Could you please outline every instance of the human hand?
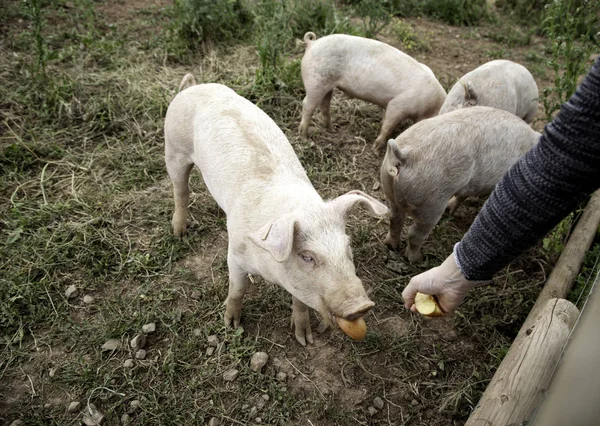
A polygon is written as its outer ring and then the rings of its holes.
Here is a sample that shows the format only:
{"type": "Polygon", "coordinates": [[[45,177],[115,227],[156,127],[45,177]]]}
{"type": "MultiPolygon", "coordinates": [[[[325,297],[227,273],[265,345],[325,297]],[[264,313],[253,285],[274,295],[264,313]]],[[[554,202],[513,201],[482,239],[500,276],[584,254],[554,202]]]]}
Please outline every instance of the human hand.
{"type": "Polygon", "coordinates": [[[470,281],[466,279],[458,267],[452,253],[441,265],[424,272],[412,278],[402,294],[405,303],[405,307],[413,312],[417,312],[414,299],[417,292],[435,296],[440,307],[444,315],[452,313],[460,304],[468,293],[478,282],[470,281]]]}

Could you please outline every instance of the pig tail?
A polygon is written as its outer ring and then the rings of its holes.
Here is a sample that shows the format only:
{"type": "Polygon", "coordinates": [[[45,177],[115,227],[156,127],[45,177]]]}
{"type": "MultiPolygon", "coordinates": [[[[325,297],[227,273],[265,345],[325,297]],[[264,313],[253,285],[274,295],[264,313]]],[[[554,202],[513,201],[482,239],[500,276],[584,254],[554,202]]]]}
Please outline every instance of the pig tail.
{"type": "Polygon", "coordinates": [[[304,38],[303,38],[305,43],[316,40],[317,38],[315,34],[315,33],[308,31],[310,32],[305,33],[304,38]]]}

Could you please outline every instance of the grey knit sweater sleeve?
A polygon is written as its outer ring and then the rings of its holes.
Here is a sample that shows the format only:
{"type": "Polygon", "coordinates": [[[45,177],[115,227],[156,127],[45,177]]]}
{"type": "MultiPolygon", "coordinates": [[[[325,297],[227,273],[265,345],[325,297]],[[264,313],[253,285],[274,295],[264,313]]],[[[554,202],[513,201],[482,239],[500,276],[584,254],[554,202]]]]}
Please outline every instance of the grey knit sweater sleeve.
{"type": "Polygon", "coordinates": [[[467,233],[455,248],[455,258],[463,274],[470,280],[488,280],[513,259],[539,240],[600,185],[600,57],[573,96],[563,106],[553,121],[546,126],[544,134],[536,145],[512,167],[498,184],[467,233]]]}

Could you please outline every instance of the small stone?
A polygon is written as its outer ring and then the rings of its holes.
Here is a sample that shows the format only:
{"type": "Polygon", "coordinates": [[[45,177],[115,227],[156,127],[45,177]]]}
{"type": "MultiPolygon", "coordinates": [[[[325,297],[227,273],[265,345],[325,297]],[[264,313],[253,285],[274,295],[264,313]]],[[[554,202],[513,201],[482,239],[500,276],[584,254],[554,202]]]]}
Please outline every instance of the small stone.
{"type": "Polygon", "coordinates": [[[379,397],[375,397],[373,401],[373,405],[376,409],[380,410],[384,408],[384,404],[383,400],[379,397]]]}
{"type": "Polygon", "coordinates": [[[121,346],[121,341],[118,339],[111,339],[106,342],[101,346],[102,351],[114,351],[118,350],[121,346]]]}
{"type": "Polygon", "coordinates": [[[258,408],[255,406],[253,406],[250,411],[249,414],[250,417],[253,417],[257,415],[258,413],[258,408]]]}
{"type": "Polygon", "coordinates": [[[380,183],[381,182],[377,181],[373,184],[372,190],[375,191],[377,191],[380,187],[380,183]]]}
{"type": "Polygon", "coordinates": [[[207,356],[211,356],[214,353],[215,349],[214,347],[208,347],[206,350],[206,354],[207,356]]]}
{"type": "Polygon", "coordinates": [[[44,408],[46,409],[50,409],[52,406],[53,405],[49,403],[45,403],[47,404],[44,404],[44,408]]]}
{"type": "Polygon", "coordinates": [[[278,381],[285,381],[287,378],[287,374],[284,372],[279,372],[276,377],[278,381]]]}
{"type": "Polygon", "coordinates": [[[268,359],[268,354],[264,352],[256,352],[252,357],[250,363],[250,367],[254,372],[261,370],[263,366],[267,363],[268,359]]]}
{"type": "Polygon", "coordinates": [[[129,414],[126,413],[121,416],[121,424],[124,425],[128,425],[130,422],[130,418],[129,414]]]}
{"type": "Polygon", "coordinates": [[[214,347],[218,346],[219,340],[218,342],[218,337],[215,335],[211,335],[207,337],[207,344],[210,346],[214,347]]]}
{"type": "Polygon", "coordinates": [[[86,304],[90,304],[94,303],[95,300],[93,296],[89,295],[85,295],[83,299],[83,302],[86,304]]]}
{"type": "Polygon", "coordinates": [[[134,365],[134,360],[130,358],[124,361],[123,367],[126,368],[132,368],[134,365]]]}
{"type": "Polygon", "coordinates": [[[79,411],[81,407],[81,403],[78,401],[74,401],[70,403],[67,409],[68,412],[70,413],[74,413],[79,411]]]}
{"type": "Polygon", "coordinates": [[[248,409],[249,407],[249,405],[247,404],[243,404],[245,405],[242,405],[241,409],[244,411],[248,409]]]}
{"type": "Polygon", "coordinates": [[[263,420],[259,417],[256,417],[255,420],[256,423],[261,423],[262,421],[263,420]]]}
{"type": "Polygon", "coordinates": [[[65,291],[65,297],[66,295],[67,299],[71,299],[77,296],[78,292],[78,290],[76,286],[74,285],[70,285],[65,291]]]}
{"type": "Polygon", "coordinates": [[[414,398],[411,402],[411,405],[414,406],[418,405],[420,403],[415,399],[414,398]]]}
{"type": "Polygon", "coordinates": [[[208,425],[209,426],[219,426],[220,424],[220,422],[218,418],[214,417],[212,417],[209,422],[208,425]]]}
{"type": "Polygon", "coordinates": [[[235,380],[238,376],[239,375],[239,371],[236,369],[230,369],[223,373],[223,380],[227,381],[231,381],[235,380]]]}
{"type": "Polygon", "coordinates": [[[263,394],[262,397],[263,400],[268,401],[269,401],[270,398],[268,394],[263,394]]]}
{"type": "Polygon", "coordinates": [[[202,295],[200,291],[196,290],[194,290],[193,292],[192,290],[191,297],[192,299],[197,300],[201,299],[202,295]]]}
{"type": "Polygon", "coordinates": [[[22,420],[18,419],[19,420],[15,420],[9,425],[12,426],[20,426],[24,424],[24,422],[22,420]]]}
{"type": "Polygon", "coordinates": [[[97,426],[101,425],[105,418],[105,417],[93,404],[89,404],[89,408],[85,408],[82,421],[87,426],[97,426]]]}
{"type": "Polygon", "coordinates": [[[197,328],[192,331],[194,332],[192,332],[195,337],[198,337],[202,335],[202,330],[198,328],[197,328]]]}
{"type": "Polygon", "coordinates": [[[136,351],[140,349],[145,348],[144,347],[146,343],[146,336],[143,334],[138,334],[131,340],[130,345],[132,349],[136,351]]]}
{"type": "Polygon", "coordinates": [[[139,360],[142,360],[146,358],[147,354],[146,350],[142,349],[141,349],[137,351],[135,355],[135,358],[139,360]]]}
{"type": "Polygon", "coordinates": [[[156,331],[156,327],[155,323],[149,323],[142,326],[142,332],[146,334],[150,334],[156,331]]]}
{"type": "Polygon", "coordinates": [[[141,407],[141,401],[139,400],[132,400],[129,404],[129,408],[128,412],[131,413],[138,411],[141,407]]]}
{"type": "Polygon", "coordinates": [[[378,413],[377,409],[371,406],[368,408],[368,412],[370,416],[373,416],[378,413]]]}
{"type": "Polygon", "coordinates": [[[53,378],[54,377],[59,374],[60,368],[61,367],[54,367],[49,369],[49,377],[53,378]]]}

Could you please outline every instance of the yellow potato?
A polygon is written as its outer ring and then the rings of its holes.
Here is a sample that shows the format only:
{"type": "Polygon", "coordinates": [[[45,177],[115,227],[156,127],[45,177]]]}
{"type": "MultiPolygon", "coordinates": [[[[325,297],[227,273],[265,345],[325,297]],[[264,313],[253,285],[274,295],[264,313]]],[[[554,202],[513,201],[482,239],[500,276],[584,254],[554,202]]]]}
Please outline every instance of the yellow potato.
{"type": "Polygon", "coordinates": [[[417,311],[421,314],[425,316],[432,317],[436,317],[443,316],[444,314],[438,304],[434,296],[428,295],[421,293],[417,293],[415,297],[414,301],[417,311]]]}
{"type": "Polygon", "coordinates": [[[343,332],[353,339],[359,341],[363,340],[366,335],[367,328],[365,320],[361,317],[353,321],[349,321],[343,318],[336,318],[338,326],[342,329],[343,332]]]}

